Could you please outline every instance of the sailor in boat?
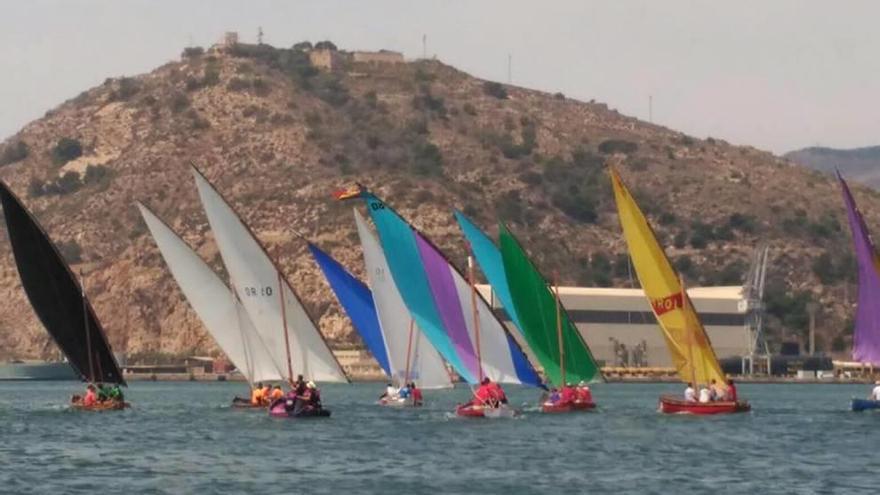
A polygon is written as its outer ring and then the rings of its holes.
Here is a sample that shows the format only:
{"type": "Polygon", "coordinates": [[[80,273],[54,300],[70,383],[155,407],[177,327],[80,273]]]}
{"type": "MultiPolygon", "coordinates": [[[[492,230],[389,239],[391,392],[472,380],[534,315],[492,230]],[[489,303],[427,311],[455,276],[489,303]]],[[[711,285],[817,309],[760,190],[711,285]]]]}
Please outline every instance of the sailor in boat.
{"type": "Polygon", "coordinates": [[[499,402],[491,384],[491,380],[486,376],[481,383],[480,387],[477,388],[472,404],[475,406],[481,406],[494,408],[498,407],[499,402]]]}
{"type": "Polygon", "coordinates": [[[316,409],[321,409],[322,405],[320,395],[320,390],[316,386],[314,382],[310,381],[307,385],[307,393],[308,397],[307,402],[309,407],[316,409]]]}
{"type": "Polygon", "coordinates": [[[684,392],[684,397],[687,402],[697,402],[696,392],[692,383],[689,382],[684,392]]]}
{"type": "Polygon", "coordinates": [[[259,406],[263,404],[263,385],[260,381],[252,391],[251,398],[251,405],[255,406],[259,406]]]}
{"type": "Polygon", "coordinates": [[[411,382],[409,387],[414,406],[421,406],[423,403],[423,398],[421,390],[416,386],[415,382],[411,382]]]}
{"type": "Polygon", "coordinates": [[[120,386],[118,384],[114,384],[114,385],[110,387],[108,392],[109,400],[116,402],[124,402],[124,396],[120,386]]]}
{"type": "Polygon", "coordinates": [[[488,385],[492,394],[493,399],[502,404],[507,404],[508,400],[504,391],[499,383],[490,381],[488,385]]]}
{"type": "Polygon", "coordinates": [[[559,391],[559,390],[554,387],[552,387],[548,398],[546,402],[553,405],[558,404],[561,400],[561,395],[559,391]]]}
{"type": "Polygon", "coordinates": [[[380,397],[380,400],[384,400],[388,402],[394,401],[398,399],[398,390],[391,384],[393,383],[388,383],[384,392],[380,397]]]}
{"type": "Polygon", "coordinates": [[[699,402],[702,403],[708,403],[712,401],[711,393],[708,387],[703,386],[705,387],[701,387],[699,394],[699,402]]]}
{"type": "Polygon", "coordinates": [[[109,398],[109,387],[105,384],[102,383],[97,385],[97,402],[106,402],[109,398]]]}
{"type": "Polygon", "coordinates": [[[720,400],[723,396],[719,388],[715,379],[711,379],[710,384],[708,389],[710,401],[715,401],[720,400]]]}
{"type": "Polygon", "coordinates": [[[576,393],[571,383],[566,383],[562,388],[560,394],[560,399],[561,403],[565,405],[574,403],[576,398],[576,393]]]}
{"type": "Polygon", "coordinates": [[[576,392],[576,398],[577,402],[584,403],[592,403],[592,396],[591,391],[589,387],[585,381],[581,381],[578,385],[576,392]]]}
{"type": "Polygon", "coordinates": [[[875,401],[880,401],[880,380],[876,381],[875,382],[875,386],[869,396],[869,399],[875,401]]]}
{"type": "Polygon", "coordinates": [[[275,401],[284,397],[284,394],[280,386],[281,385],[275,385],[271,393],[269,398],[269,402],[271,403],[275,401]]]}
{"type": "Polygon", "coordinates": [[[98,400],[95,384],[88,384],[87,387],[86,393],[82,400],[82,405],[85,407],[92,407],[96,405],[98,400]]]}
{"type": "Polygon", "coordinates": [[[411,389],[409,388],[409,384],[404,384],[400,389],[398,392],[398,396],[404,401],[410,398],[411,394],[411,389]]]}
{"type": "Polygon", "coordinates": [[[737,390],[733,380],[728,378],[727,383],[727,389],[724,395],[724,400],[733,402],[737,402],[737,390]]]}

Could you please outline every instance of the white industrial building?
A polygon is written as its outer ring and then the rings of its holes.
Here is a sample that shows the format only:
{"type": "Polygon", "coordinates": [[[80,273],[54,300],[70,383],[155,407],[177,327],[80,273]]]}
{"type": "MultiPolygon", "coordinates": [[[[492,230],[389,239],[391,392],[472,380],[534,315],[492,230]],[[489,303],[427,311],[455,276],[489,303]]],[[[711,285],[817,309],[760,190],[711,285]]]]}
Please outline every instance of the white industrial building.
{"type": "MultiPolygon", "coordinates": [[[[561,302],[585,339],[596,359],[604,366],[671,367],[672,363],[664,338],[643,291],[639,289],[559,287],[561,302]]],[[[751,335],[746,316],[748,305],[742,286],[690,288],[688,293],[708,333],[711,342],[719,359],[748,355],[751,335]]],[[[500,302],[492,296],[488,284],[477,287],[485,298],[498,308],[500,302]]],[[[510,326],[510,319],[499,309],[503,321],[510,326]]],[[[518,331],[512,328],[512,334],[519,336],[518,331]]]]}

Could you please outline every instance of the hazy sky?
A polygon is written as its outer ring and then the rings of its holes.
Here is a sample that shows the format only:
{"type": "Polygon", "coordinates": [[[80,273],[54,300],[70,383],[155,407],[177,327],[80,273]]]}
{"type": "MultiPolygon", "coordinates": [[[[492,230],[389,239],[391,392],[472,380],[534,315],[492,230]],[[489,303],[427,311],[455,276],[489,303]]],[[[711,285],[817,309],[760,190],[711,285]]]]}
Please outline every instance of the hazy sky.
{"type": "Polygon", "coordinates": [[[417,1],[315,0],[311,1],[143,0],[0,0],[0,140],[57,104],[110,77],[142,73],[177,57],[189,42],[207,46],[219,40],[225,30],[238,30],[243,41],[253,41],[261,25],[267,43],[286,47],[297,41],[329,39],[344,49],[393,49],[415,58],[422,55],[422,34],[427,35],[427,53],[478,77],[506,81],[508,54],[512,56],[513,83],[586,100],[595,99],[632,116],[648,119],[648,95],[653,95],[653,121],[700,137],[711,136],[779,152],[812,145],[851,147],[880,144],[880,1],[695,1],[645,0],[571,1],[457,0],[417,1]]]}

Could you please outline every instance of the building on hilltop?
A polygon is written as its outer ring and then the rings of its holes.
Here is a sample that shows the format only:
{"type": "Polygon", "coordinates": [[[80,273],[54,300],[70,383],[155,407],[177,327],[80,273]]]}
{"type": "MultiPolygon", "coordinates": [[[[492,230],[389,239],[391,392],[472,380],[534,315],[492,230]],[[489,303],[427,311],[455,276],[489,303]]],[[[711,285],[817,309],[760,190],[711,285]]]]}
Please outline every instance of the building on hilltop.
{"type": "Polygon", "coordinates": [[[378,52],[368,51],[355,51],[352,55],[352,59],[354,62],[365,63],[392,63],[390,64],[404,63],[404,58],[402,53],[388,50],[379,50],[378,52]]]}
{"type": "Polygon", "coordinates": [[[342,56],[339,51],[327,48],[323,48],[319,49],[313,49],[308,51],[309,59],[312,66],[319,69],[332,71],[340,68],[342,64],[342,56]]]}

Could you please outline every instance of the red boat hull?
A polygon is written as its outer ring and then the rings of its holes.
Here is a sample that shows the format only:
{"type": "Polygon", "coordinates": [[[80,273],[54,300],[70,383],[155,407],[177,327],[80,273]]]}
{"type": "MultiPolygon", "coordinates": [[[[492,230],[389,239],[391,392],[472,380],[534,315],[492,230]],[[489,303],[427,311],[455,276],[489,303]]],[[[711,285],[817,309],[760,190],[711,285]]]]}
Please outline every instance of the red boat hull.
{"type": "Polygon", "coordinates": [[[545,413],[565,413],[594,410],[596,408],[596,404],[592,402],[575,401],[571,403],[558,403],[554,404],[545,402],[542,406],[542,411],[545,413]]]}
{"type": "Polygon", "coordinates": [[[666,414],[681,414],[704,415],[727,414],[746,412],[750,411],[751,407],[749,403],[745,401],[718,401],[706,403],[690,402],[684,400],[676,397],[662,396],[659,400],[659,411],[666,414]]]}
{"type": "Polygon", "coordinates": [[[459,404],[456,409],[456,415],[460,417],[473,418],[506,418],[515,416],[517,414],[514,409],[507,407],[496,407],[498,408],[480,406],[476,406],[472,404],[459,404]]]}

